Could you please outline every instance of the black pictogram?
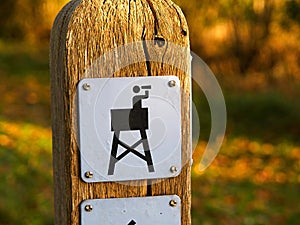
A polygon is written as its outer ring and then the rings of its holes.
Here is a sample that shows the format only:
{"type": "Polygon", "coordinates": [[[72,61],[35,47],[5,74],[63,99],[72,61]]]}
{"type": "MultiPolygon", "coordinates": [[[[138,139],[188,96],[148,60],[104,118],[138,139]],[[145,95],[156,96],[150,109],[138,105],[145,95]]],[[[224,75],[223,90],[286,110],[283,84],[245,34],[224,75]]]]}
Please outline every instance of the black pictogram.
{"type": "Polygon", "coordinates": [[[133,92],[137,94],[132,99],[132,108],[126,109],[111,109],[111,131],[114,131],[110,159],[108,171],[108,175],[113,175],[114,173],[116,163],[130,153],[134,154],[143,160],[147,162],[148,170],[150,172],[154,172],[154,168],[153,164],[146,131],[149,127],[148,112],[148,108],[142,108],[142,100],[149,98],[149,89],[151,89],[150,85],[145,86],[133,86],[133,92]],[[121,131],[133,131],[136,130],[140,132],[141,139],[139,140],[131,146],[130,146],[123,142],[119,139],[121,131]],[[123,153],[118,156],[117,157],[117,153],[119,145],[126,149],[123,153]],[[144,152],[144,155],[135,149],[138,145],[142,144],[144,152]],[[146,92],[141,95],[138,94],[142,89],[146,92]]]}
{"type": "Polygon", "coordinates": [[[132,220],[127,224],[130,225],[136,225],[136,222],[133,220],[132,220]]]}

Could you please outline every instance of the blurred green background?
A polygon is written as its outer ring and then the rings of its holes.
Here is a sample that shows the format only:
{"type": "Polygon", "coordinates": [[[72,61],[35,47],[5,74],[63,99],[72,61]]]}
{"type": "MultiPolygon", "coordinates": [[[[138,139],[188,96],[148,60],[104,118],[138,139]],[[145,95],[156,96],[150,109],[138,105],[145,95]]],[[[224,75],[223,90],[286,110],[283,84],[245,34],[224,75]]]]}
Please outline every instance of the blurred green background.
{"type": "MultiPolygon", "coordinates": [[[[193,196],[192,216],[194,225],[263,225],[267,224],[294,225],[300,223],[300,100],[300,1],[294,0],[188,0],[173,1],[182,7],[190,26],[192,51],[196,53],[210,66],[217,78],[224,92],[228,114],[228,120],[226,136],[219,154],[211,166],[205,172],[200,172],[199,163],[208,140],[210,129],[210,112],[204,94],[196,86],[194,90],[194,101],[197,106],[201,120],[201,136],[195,152],[192,179],[193,196]]],[[[1,0],[0,5],[0,168],[0,225],[53,225],[53,216],[50,99],[48,56],[49,52],[49,35],[54,17],[67,0],[1,0]]]]}

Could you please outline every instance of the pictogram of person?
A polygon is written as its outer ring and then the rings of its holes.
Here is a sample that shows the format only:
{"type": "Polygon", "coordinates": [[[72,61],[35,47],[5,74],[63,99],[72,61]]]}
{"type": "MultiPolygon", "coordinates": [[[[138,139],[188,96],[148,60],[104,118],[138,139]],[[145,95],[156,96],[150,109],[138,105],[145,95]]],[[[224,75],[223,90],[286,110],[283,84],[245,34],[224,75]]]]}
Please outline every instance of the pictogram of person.
{"type": "MultiPolygon", "coordinates": [[[[145,94],[143,95],[135,95],[132,99],[132,101],[133,109],[137,110],[142,108],[142,100],[145,99],[149,98],[149,90],[145,90],[145,94]]],[[[133,88],[133,92],[137,94],[138,93],[140,92],[141,88],[139,86],[134,86],[133,88]]],[[[149,89],[152,87],[150,86],[143,86],[142,88],[149,89]]]]}

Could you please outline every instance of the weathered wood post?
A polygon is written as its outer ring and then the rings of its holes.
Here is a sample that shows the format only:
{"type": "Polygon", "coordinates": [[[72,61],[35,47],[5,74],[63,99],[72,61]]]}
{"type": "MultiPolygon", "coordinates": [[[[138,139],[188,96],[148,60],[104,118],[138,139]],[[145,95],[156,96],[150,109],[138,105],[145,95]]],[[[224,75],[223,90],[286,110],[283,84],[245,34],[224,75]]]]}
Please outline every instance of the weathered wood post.
{"type": "MultiPolygon", "coordinates": [[[[50,64],[52,101],[53,151],[55,205],[55,225],[75,225],[80,224],[81,213],[80,204],[84,201],[90,199],[103,199],[175,195],[179,196],[181,200],[181,224],[186,225],[191,224],[190,212],[191,202],[190,177],[190,156],[191,152],[190,129],[190,75],[189,34],[186,21],[179,7],[169,0],[71,0],[59,13],[54,23],[51,35],[50,64]],[[141,76],[164,76],[167,75],[176,75],[180,81],[181,105],[181,153],[182,167],[179,175],[159,180],[155,179],[135,179],[125,184],[118,182],[88,182],[83,180],[82,173],[88,178],[93,176],[92,172],[88,174],[80,168],[83,163],[80,157],[81,151],[78,130],[78,102],[77,95],[79,82],[84,78],[136,77],[141,76]],[[116,48],[131,43],[130,50],[124,55],[116,48]],[[122,59],[127,61],[120,66],[118,62],[122,59]],[[150,57],[156,56],[155,61],[150,57]]],[[[134,219],[123,225],[136,224],[134,219]]],[[[100,221],[96,224],[106,224],[105,221],[100,221]]],[[[88,90],[90,87],[87,83],[84,89],[88,90]]],[[[85,211],[91,211],[88,204],[85,211]]],[[[174,206],[174,201],[169,204],[174,206]]]]}

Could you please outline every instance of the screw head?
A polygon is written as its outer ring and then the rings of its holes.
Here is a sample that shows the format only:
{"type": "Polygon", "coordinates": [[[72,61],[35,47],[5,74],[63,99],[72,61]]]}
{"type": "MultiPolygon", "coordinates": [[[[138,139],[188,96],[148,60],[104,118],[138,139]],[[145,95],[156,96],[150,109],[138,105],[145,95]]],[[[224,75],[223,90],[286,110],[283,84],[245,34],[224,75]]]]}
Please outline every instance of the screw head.
{"type": "Polygon", "coordinates": [[[176,166],[171,166],[170,170],[172,173],[176,173],[178,171],[176,166]]]}
{"type": "Polygon", "coordinates": [[[170,206],[172,207],[176,207],[177,206],[177,202],[175,200],[171,200],[169,203],[170,206]]]}
{"type": "Polygon", "coordinates": [[[93,178],[93,173],[94,172],[88,171],[86,172],[85,173],[85,177],[88,178],[93,178]]]}
{"type": "Polygon", "coordinates": [[[169,87],[175,87],[176,85],[176,81],[174,80],[170,80],[168,83],[169,87]]]}
{"type": "Polygon", "coordinates": [[[92,205],[87,205],[86,204],[85,209],[87,212],[91,212],[93,209],[92,205]]]}
{"type": "Polygon", "coordinates": [[[90,84],[86,83],[84,83],[82,87],[83,87],[83,89],[87,91],[90,90],[91,86],[90,84]]]}

